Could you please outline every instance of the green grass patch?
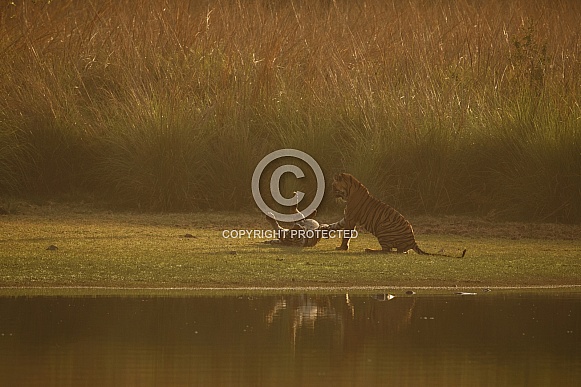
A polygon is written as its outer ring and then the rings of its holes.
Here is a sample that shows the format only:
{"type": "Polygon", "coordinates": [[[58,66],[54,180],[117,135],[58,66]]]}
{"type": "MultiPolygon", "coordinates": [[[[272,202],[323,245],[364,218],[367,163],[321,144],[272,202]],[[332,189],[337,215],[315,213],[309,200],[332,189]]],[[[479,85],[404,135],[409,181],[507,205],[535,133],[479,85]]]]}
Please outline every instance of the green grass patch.
{"type": "MultiPolygon", "coordinates": [[[[339,240],[322,240],[315,248],[303,249],[268,245],[257,239],[225,239],[221,232],[226,229],[267,229],[260,214],[221,213],[163,214],[133,214],[68,209],[66,211],[45,209],[29,214],[3,216],[0,228],[0,287],[17,287],[222,288],[255,287],[259,288],[385,286],[458,286],[463,287],[580,285],[581,267],[579,260],[581,241],[573,238],[564,239],[555,238],[555,224],[538,225],[478,223],[469,218],[421,218],[414,224],[419,245],[426,251],[437,252],[443,247],[447,253],[454,254],[465,247],[469,250],[464,258],[453,258],[407,254],[376,255],[363,253],[363,248],[379,246],[372,235],[364,233],[352,241],[350,252],[334,251],[339,240]],[[503,231],[519,229],[524,236],[518,237],[503,231]],[[527,230],[543,238],[529,238],[523,230],[527,230]],[[51,245],[57,246],[57,250],[46,250],[51,245]]],[[[563,226],[558,235],[562,238],[579,233],[578,226],[563,226]]]]}

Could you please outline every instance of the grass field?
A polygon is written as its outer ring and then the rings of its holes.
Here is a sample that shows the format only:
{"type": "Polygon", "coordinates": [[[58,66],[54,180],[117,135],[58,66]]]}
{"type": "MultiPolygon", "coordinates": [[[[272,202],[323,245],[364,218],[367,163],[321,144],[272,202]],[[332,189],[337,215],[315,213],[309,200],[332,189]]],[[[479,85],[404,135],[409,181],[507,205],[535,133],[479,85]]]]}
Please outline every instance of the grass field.
{"type": "MultiPolygon", "coordinates": [[[[173,288],[220,288],[357,287],[422,286],[468,287],[581,285],[580,226],[548,224],[499,223],[461,217],[423,217],[412,219],[419,244],[426,251],[437,252],[443,247],[447,253],[455,254],[465,247],[468,251],[465,258],[453,258],[410,255],[370,255],[362,252],[363,248],[378,246],[372,235],[362,233],[353,241],[350,252],[334,251],[337,240],[323,240],[314,248],[306,249],[277,247],[263,244],[263,240],[223,239],[223,230],[238,229],[267,229],[260,213],[233,213],[211,212],[172,214],[111,213],[84,205],[55,205],[49,206],[20,205],[16,215],[3,215],[0,224],[0,288],[22,287],[173,288]],[[57,250],[46,250],[51,245],[57,246],[57,250]]],[[[320,216],[322,221],[334,220],[335,215],[320,216]]]]}
{"type": "Polygon", "coordinates": [[[484,216],[496,215],[497,219],[581,223],[581,58],[578,29],[581,22],[581,2],[573,0],[459,1],[240,1],[22,1],[0,1],[0,196],[33,199],[104,200],[122,208],[169,211],[246,210],[254,206],[248,185],[257,162],[274,149],[297,148],[314,156],[327,176],[344,171],[354,174],[376,195],[406,213],[484,216]]]}

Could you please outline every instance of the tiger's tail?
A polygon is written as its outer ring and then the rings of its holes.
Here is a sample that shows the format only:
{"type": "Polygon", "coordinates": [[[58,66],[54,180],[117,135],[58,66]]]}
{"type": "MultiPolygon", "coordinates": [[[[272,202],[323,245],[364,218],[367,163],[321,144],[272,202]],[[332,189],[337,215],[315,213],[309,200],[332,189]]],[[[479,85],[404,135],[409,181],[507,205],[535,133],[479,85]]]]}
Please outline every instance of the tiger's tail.
{"type": "Polygon", "coordinates": [[[463,258],[465,255],[467,250],[465,248],[463,251],[460,257],[446,254],[436,253],[430,253],[423,251],[416,243],[416,245],[413,249],[415,252],[421,255],[440,256],[455,258],[463,258]]]}

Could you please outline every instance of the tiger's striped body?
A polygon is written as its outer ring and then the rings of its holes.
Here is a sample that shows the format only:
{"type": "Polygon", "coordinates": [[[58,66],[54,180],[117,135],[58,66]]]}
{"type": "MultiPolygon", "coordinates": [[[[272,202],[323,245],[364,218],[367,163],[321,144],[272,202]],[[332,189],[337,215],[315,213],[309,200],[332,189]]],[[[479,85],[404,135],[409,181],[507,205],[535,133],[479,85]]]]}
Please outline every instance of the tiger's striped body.
{"type": "MultiPolygon", "coordinates": [[[[348,202],[345,210],[345,214],[344,218],[335,224],[330,226],[331,229],[354,229],[357,224],[377,237],[382,249],[382,250],[391,251],[395,249],[400,253],[413,250],[420,254],[424,253],[417,245],[411,224],[397,211],[393,208],[370,195],[353,205],[348,202]]],[[[342,245],[346,250],[349,245],[342,245]]]]}
{"type": "MultiPolygon", "coordinates": [[[[329,229],[354,229],[358,224],[378,238],[381,250],[366,249],[367,252],[392,252],[403,253],[412,250],[419,254],[434,255],[444,255],[442,254],[429,254],[420,249],[416,242],[411,224],[394,208],[370,195],[366,187],[350,174],[342,173],[334,176],[333,189],[337,196],[347,201],[343,219],[338,222],[329,225],[329,229]]],[[[349,238],[344,238],[341,245],[336,249],[347,250],[349,246],[349,238]]]]}

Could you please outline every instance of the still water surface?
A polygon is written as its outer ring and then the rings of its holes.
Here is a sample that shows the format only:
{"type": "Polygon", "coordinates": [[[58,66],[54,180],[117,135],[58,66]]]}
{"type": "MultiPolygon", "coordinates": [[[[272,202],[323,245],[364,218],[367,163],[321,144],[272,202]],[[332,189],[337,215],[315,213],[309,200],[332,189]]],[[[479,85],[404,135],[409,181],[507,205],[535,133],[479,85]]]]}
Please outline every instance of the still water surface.
{"type": "Polygon", "coordinates": [[[581,293],[496,294],[492,292],[472,296],[446,295],[433,296],[403,295],[390,299],[383,294],[285,295],[162,297],[0,297],[0,386],[10,386],[359,386],[389,385],[470,386],[572,386],[581,384],[581,293]]]}

